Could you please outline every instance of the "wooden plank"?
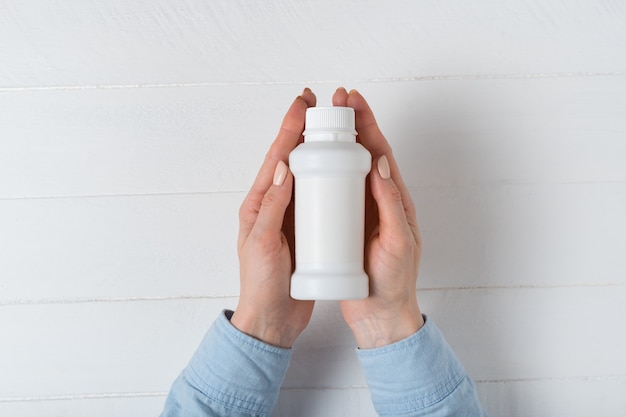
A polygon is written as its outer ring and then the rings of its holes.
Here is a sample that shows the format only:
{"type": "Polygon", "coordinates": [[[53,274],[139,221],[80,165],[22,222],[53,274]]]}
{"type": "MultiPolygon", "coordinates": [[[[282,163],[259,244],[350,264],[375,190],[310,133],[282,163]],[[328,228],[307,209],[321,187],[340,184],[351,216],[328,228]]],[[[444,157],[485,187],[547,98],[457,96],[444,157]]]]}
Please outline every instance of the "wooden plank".
{"type": "Polygon", "coordinates": [[[239,277],[237,255],[238,208],[243,197],[241,194],[205,194],[199,195],[112,197],[65,199],[12,200],[0,201],[0,264],[2,268],[1,299],[4,304],[12,300],[27,303],[31,301],[148,297],[193,296],[197,295],[232,296],[239,293],[239,277]]]}
{"type": "Polygon", "coordinates": [[[626,251],[626,183],[584,184],[563,184],[426,188],[416,189],[413,194],[423,239],[423,252],[418,283],[420,288],[463,287],[550,286],[559,285],[626,284],[626,261],[623,255],[626,251]]]}
{"type": "MultiPolygon", "coordinates": [[[[491,416],[505,415],[513,417],[540,415],[544,413],[555,416],[587,417],[600,411],[605,415],[620,415],[626,406],[623,394],[626,384],[623,379],[596,380],[592,378],[582,380],[573,380],[519,381],[477,384],[480,400],[487,411],[491,416]]],[[[165,396],[135,398],[79,399],[65,400],[4,402],[0,403],[0,414],[16,417],[29,417],[33,415],[61,414],[67,417],[80,417],[88,414],[95,417],[131,417],[144,414],[158,415],[162,409],[165,396]]],[[[282,389],[273,417],[291,416],[296,415],[303,417],[317,417],[321,415],[347,415],[361,417],[376,417],[367,388],[346,388],[342,389],[282,389]]]]}
{"type": "Polygon", "coordinates": [[[623,301],[626,294],[626,285],[615,286],[470,290],[458,292],[451,290],[424,292],[419,295],[422,310],[434,319],[472,377],[480,381],[524,380],[529,379],[582,379],[586,378],[609,379],[626,376],[626,363],[621,359],[626,348],[626,334],[622,331],[623,301]]]}
{"type": "MultiPolygon", "coordinates": [[[[164,88],[0,93],[0,199],[66,196],[243,191],[248,189],[279,126],[285,110],[304,85],[284,86],[164,88]]],[[[626,129],[626,77],[583,77],[577,78],[411,82],[391,83],[357,83],[346,86],[359,88],[370,101],[382,128],[392,144],[407,184],[411,187],[453,186],[487,184],[598,182],[626,181],[626,145],[623,139],[626,129]]],[[[327,105],[337,84],[331,83],[316,87],[320,105],[327,105]]]]}
{"type": "MultiPolygon", "coordinates": [[[[626,407],[626,400],[623,394],[626,384],[626,378],[614,378],[602,379],[587,378],[578,380],[558,380],[491,382],[478,382],[477,387],[481,403],[490,416],[505,416],[518,417],[544,415],[557,416],[586,417],[600,413],[607,416],[619,416],[626,407]]],[[[364,417],[373,417],[377,416],[372,404],[367,388],[348,388],[344,389],[310,390],[282,390],[274,415],[278,417],[296,415],[305,417],[346,415],[364,417]]]]}
{"type": "Polygon", "coordinates": [[[40,399],[0,402],[0,414],[5,416],[20,417],[30,417],[36,415],[49,415],[69,417],[80,417],[84,416],[97,417],[130,417],[142,415],[158,416],[162,410],[165,399],[164,395],[141,397],[128,397],[122,394],[118,397],[114,396],[106,398],[95,398],[91,397],[85,398],[59,399],[48,400],[40,399]]]}
{"type": "Polygon", "coordinates": [[[391,7],[383,3],[364,3],[353,0],[341,2],[326,0],[314,3],[277,1],[251,4],[242,0],[220,4],[192,1],[183,5],[161,0],[82,2],[78,0],[58,0],[37,4],[15,0],[3,3],[0,9],[0,84],[5,87],[107,85],[159,83],[287,83],[295,81],[389,79],[429,76],[465,76],[501,74],[532,74],[623,71],[626,67],[626,57],[623,53],[625,8],[617,2],[583,2],[524,0],[504,7],[495,0],[484,0],[469,6],[465,1],[429,2],[400,1],[391,7]]]}
{"type": "MultiPolygon", "coordinates": [[[[609,378],[626,375],[626,363],[619,360],[626,346],[626,334],[619,332],[622,304],[626,291],[626,287],[622,286],[545,288],[424,291],[417,293],[423,312],[438,325],[472,377],[480,381],[503,381],[523,379],[558,379],[588,377],[609,378]]],[[[334,304],[320,304],[312,325],[298,340],[292,364],[285,381],[287,387],[302,388],[306,387],[361,386],[364,379],[356,366],[352,376],[347,376],[350,350],[355,346],[334,304]],[[329,336],[320,338],[321,333],[329,336]]]]}
{"type": "Polygon", "coordinates": [[[584,378],[573,380],[518,381],[490,383],[478,383],[478,390],[481,402],[491,416],[504,416],[519,417],[543,415],[577,417],[586,417],[592,415],[621,416],[626,408],[626,398],[623,394],[626,390],[626,377],[604,379],[584,378]]]}
{"type": "Polygon", "coordinates": [[[236,298],[215,298],[200,300],[117,302],[18,306],[1,307],[0,316],[3,332],[3,342],[0,348],[0,367],[5,377],[0,380],[0,404],[4,399],[74,395],[120,393],[165,393],[188,362],[211,324],[223,308],[236,308],[236,298]]]}
{"type": "MultiPolygon", "coordinates": [[[[63,400],[44,400],[0,402],[0,414],[15,417],[29,417],[35,414],[48,415],[61,414],[66,417],[81,417],[87,415],[98,417],[132,417],[149,414],[157,417],[161,411],[165,400],[165,396],[127,398],[123,397],[116,397],[103,399],[95,398],[63,400]]],[[[373,417],[377,416],[370,399],[368,388],[358,388],[334,389],[323,390],[319,389],[287,389],[282,391],[272,416],[277,417],[297,416],[308,417],[347,415],[358,417],[373,417]]]]}
{"type": "Polygon", "coordinates": [[[288,97],[278,94],[283,104],[276,108],[265,107],[258,113],[252,106],[260,106],[264,101],[259,95],[266,91],[243,88],[213,87],[215,88],[73,91],[0,94],[0,108],[3,112],[0,130],[0,198],[169,193],[242,190],[249,187],[262,161],[265,152],[279,128],[283,113],[301,90],[292,88],[288,97]]]}
{"type": "MultiPolygon", "coordinates": [[[[609,387],[609,393],[623,386],[626,364],[619,359],[626,348],[626,335],[617,331],[622,301],[626,295],[626,286],[538,289],[497,289],[462,291],[427,291],[419,294],[423,310],[437,323],[471,375],[487,388],[481,388],[482,397],[496,411],[508,401],[522,401],[518,394],[530,389],[539,403],[549,400],[538,392],[544,382],[575,381],[557,393],[556,400],[582,388],[584,384],[609,387]],[[499,384],[504,386],[505,397],[498,401],[493,397],[503,389],[499,384]]],[[[175,377],[189,359],[210,323],[222,308],[235,306],[235,299],[206,299],[151,302],[93,303],[57,305],[4,306],[0,310],[0,319],[4,343],[0,344],[0,368],[11,377],[0,380],[1,405],[9,404],[8,399],[82,394],[166,392],[175,377]]],[[[290,390],[363,388],[363,378],[354,354],[354,341],[341,319],[337,303],[318,303],[311,325],[298,341],[283,388],[290,390]]],[[[289,400],[285,399],[284,407],[291,407],[289,400]]],[[[534,403],[528,409],[540,406],[534,403]]]]}
{"type": "MultiPolygon", "coordinates": [[[[170,195],[19,200],[0,201],[0,260],[2,271],[0,304],[41,302],[60,300],[197,296],[236,296],[240,290],[236,246],[239,206],[244,196],[242,192],[190,195],[170,195]]],[[[531,185],[450,188],[444,187],[418,189],[413,192],[424,243],[424,249],[418,283],[419,288],[443,288],[601,285],[626,284],[626,232],[626,183],[605,184],[531,185]]]]}

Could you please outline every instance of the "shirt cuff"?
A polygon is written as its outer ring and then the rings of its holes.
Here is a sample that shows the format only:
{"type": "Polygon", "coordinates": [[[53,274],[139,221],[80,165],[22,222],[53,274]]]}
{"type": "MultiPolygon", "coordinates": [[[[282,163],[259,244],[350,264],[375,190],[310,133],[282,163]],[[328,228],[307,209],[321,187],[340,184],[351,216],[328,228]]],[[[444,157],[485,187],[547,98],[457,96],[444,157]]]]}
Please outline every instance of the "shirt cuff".
{"type": "Polygon", "coordinates": [[[234,327],[230,322],[233,311],[224,310],[209,330],[201,344],[183,373],[190,383],[205,396],[208,402],[220,404],[225,410],[264,415],[270,414],[277,400],[281,384],[288,367],[291,355],[291,350],[270,345],[243,333],[234,327]]]}
{"type": "Polygon", "coordinates": [[[418,410],[424,410],[439,403],[447,397],[458,387],[467,380],[467,375],[451,349],[433,322],[425,317],[425,325],[410,337],[383,347],[364,350],[357,349],[357,354],[365,375],[375,407],[380,415],[401,415],[418,410]]]}

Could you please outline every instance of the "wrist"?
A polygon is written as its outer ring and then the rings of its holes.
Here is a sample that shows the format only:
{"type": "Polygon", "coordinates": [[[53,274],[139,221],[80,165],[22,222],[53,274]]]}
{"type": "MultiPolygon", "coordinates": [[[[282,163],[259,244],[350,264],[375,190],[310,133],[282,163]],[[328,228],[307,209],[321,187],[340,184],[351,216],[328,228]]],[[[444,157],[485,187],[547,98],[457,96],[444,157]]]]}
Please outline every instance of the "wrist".
{"type": "Polygon", "coordinates": [[[424,319],[418,307],[416,311],[412,309],[400,312],[396,314],[374,315],[361,318],[348,324],[355,337],[357,344],[360,349],[370,349],[385,346],[402,340],[416,333],[424,324],[424,319]]]}
{"type": "Polygon", "coordinates": [[[233,314],[230,320],[231,324],[240,331],[254,338],[263,342],[277,347],[286,348],[291,348],[295,342],[301,331],[283,322],[278,322],[266,318],[260,315],[250,315],[236,311],[233,314]]]}

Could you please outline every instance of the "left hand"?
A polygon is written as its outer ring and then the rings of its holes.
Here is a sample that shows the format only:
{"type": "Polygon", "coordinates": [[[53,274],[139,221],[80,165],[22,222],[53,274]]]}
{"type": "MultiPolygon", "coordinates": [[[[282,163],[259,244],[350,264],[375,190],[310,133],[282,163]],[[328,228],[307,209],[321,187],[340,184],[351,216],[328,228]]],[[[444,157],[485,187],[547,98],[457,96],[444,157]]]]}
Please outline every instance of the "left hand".
{"type": "Polygon", "coordinates": [[[349,93],[341,87],[333,95],[333,105],[354,107],[358,141],[371,153],[373,160],[372,169],[367,180],[365,208],[365,269],[369,277],[370,293],[366,299],[342,301],[341,307],[345,320],[354,333],[358,346],[362,349],[375,348],[393,343],[411,335],[424,325],[424,321],[417,300],[416,283],[422,247],[414,204],[403,180],[389,144],[377,125],[373,112],[361,94],[354,90],[349,93]]]}
{"type": "Polygon", "coordinates": [[[294,236],[292,192],[293,188],[293,177],[286,164],[290,152],[301,142],[307,107],[316,106],[316,97],[308,88],[297,97],[284,117],[280,130],[268,153],[253,185],[241,206],[239,214],[240,224],[238,247],[241,286],[239,302],[230,322],[241,331],[264,342],[281,347],[291,347],[310,320],[314,303],[310,301],[298,301],[290,297],[290,279],[293,268],[293,248],[294,236]]]}

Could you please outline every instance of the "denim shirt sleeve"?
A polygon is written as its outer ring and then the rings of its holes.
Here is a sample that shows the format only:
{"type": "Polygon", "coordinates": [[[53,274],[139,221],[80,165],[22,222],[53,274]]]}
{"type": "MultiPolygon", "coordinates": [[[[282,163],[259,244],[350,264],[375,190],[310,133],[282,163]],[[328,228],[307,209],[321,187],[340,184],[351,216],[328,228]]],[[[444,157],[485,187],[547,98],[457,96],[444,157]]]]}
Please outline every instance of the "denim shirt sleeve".
{"type": "Polygon", "coordinates": [[[269,416],[277,400],[280,387],[290,361],[291,350],[268,345],[237,330],[230,322],[232,311],[224,311],[213,324],[190,362],[173,384],[165,404],[161,417],[183,416],[188,417],[227,416],[269,416]]]}
{"type": "Polygon", "coordinates": [[[381,417],[394,416],[428,416],[433,417],[486,416],[477,397],[475,386],[433,322],[425,317],[425,325],[417,332],[408,338],[384,347],[357,351],[370,391],[371,397],[377,412],[381,417]]]}

